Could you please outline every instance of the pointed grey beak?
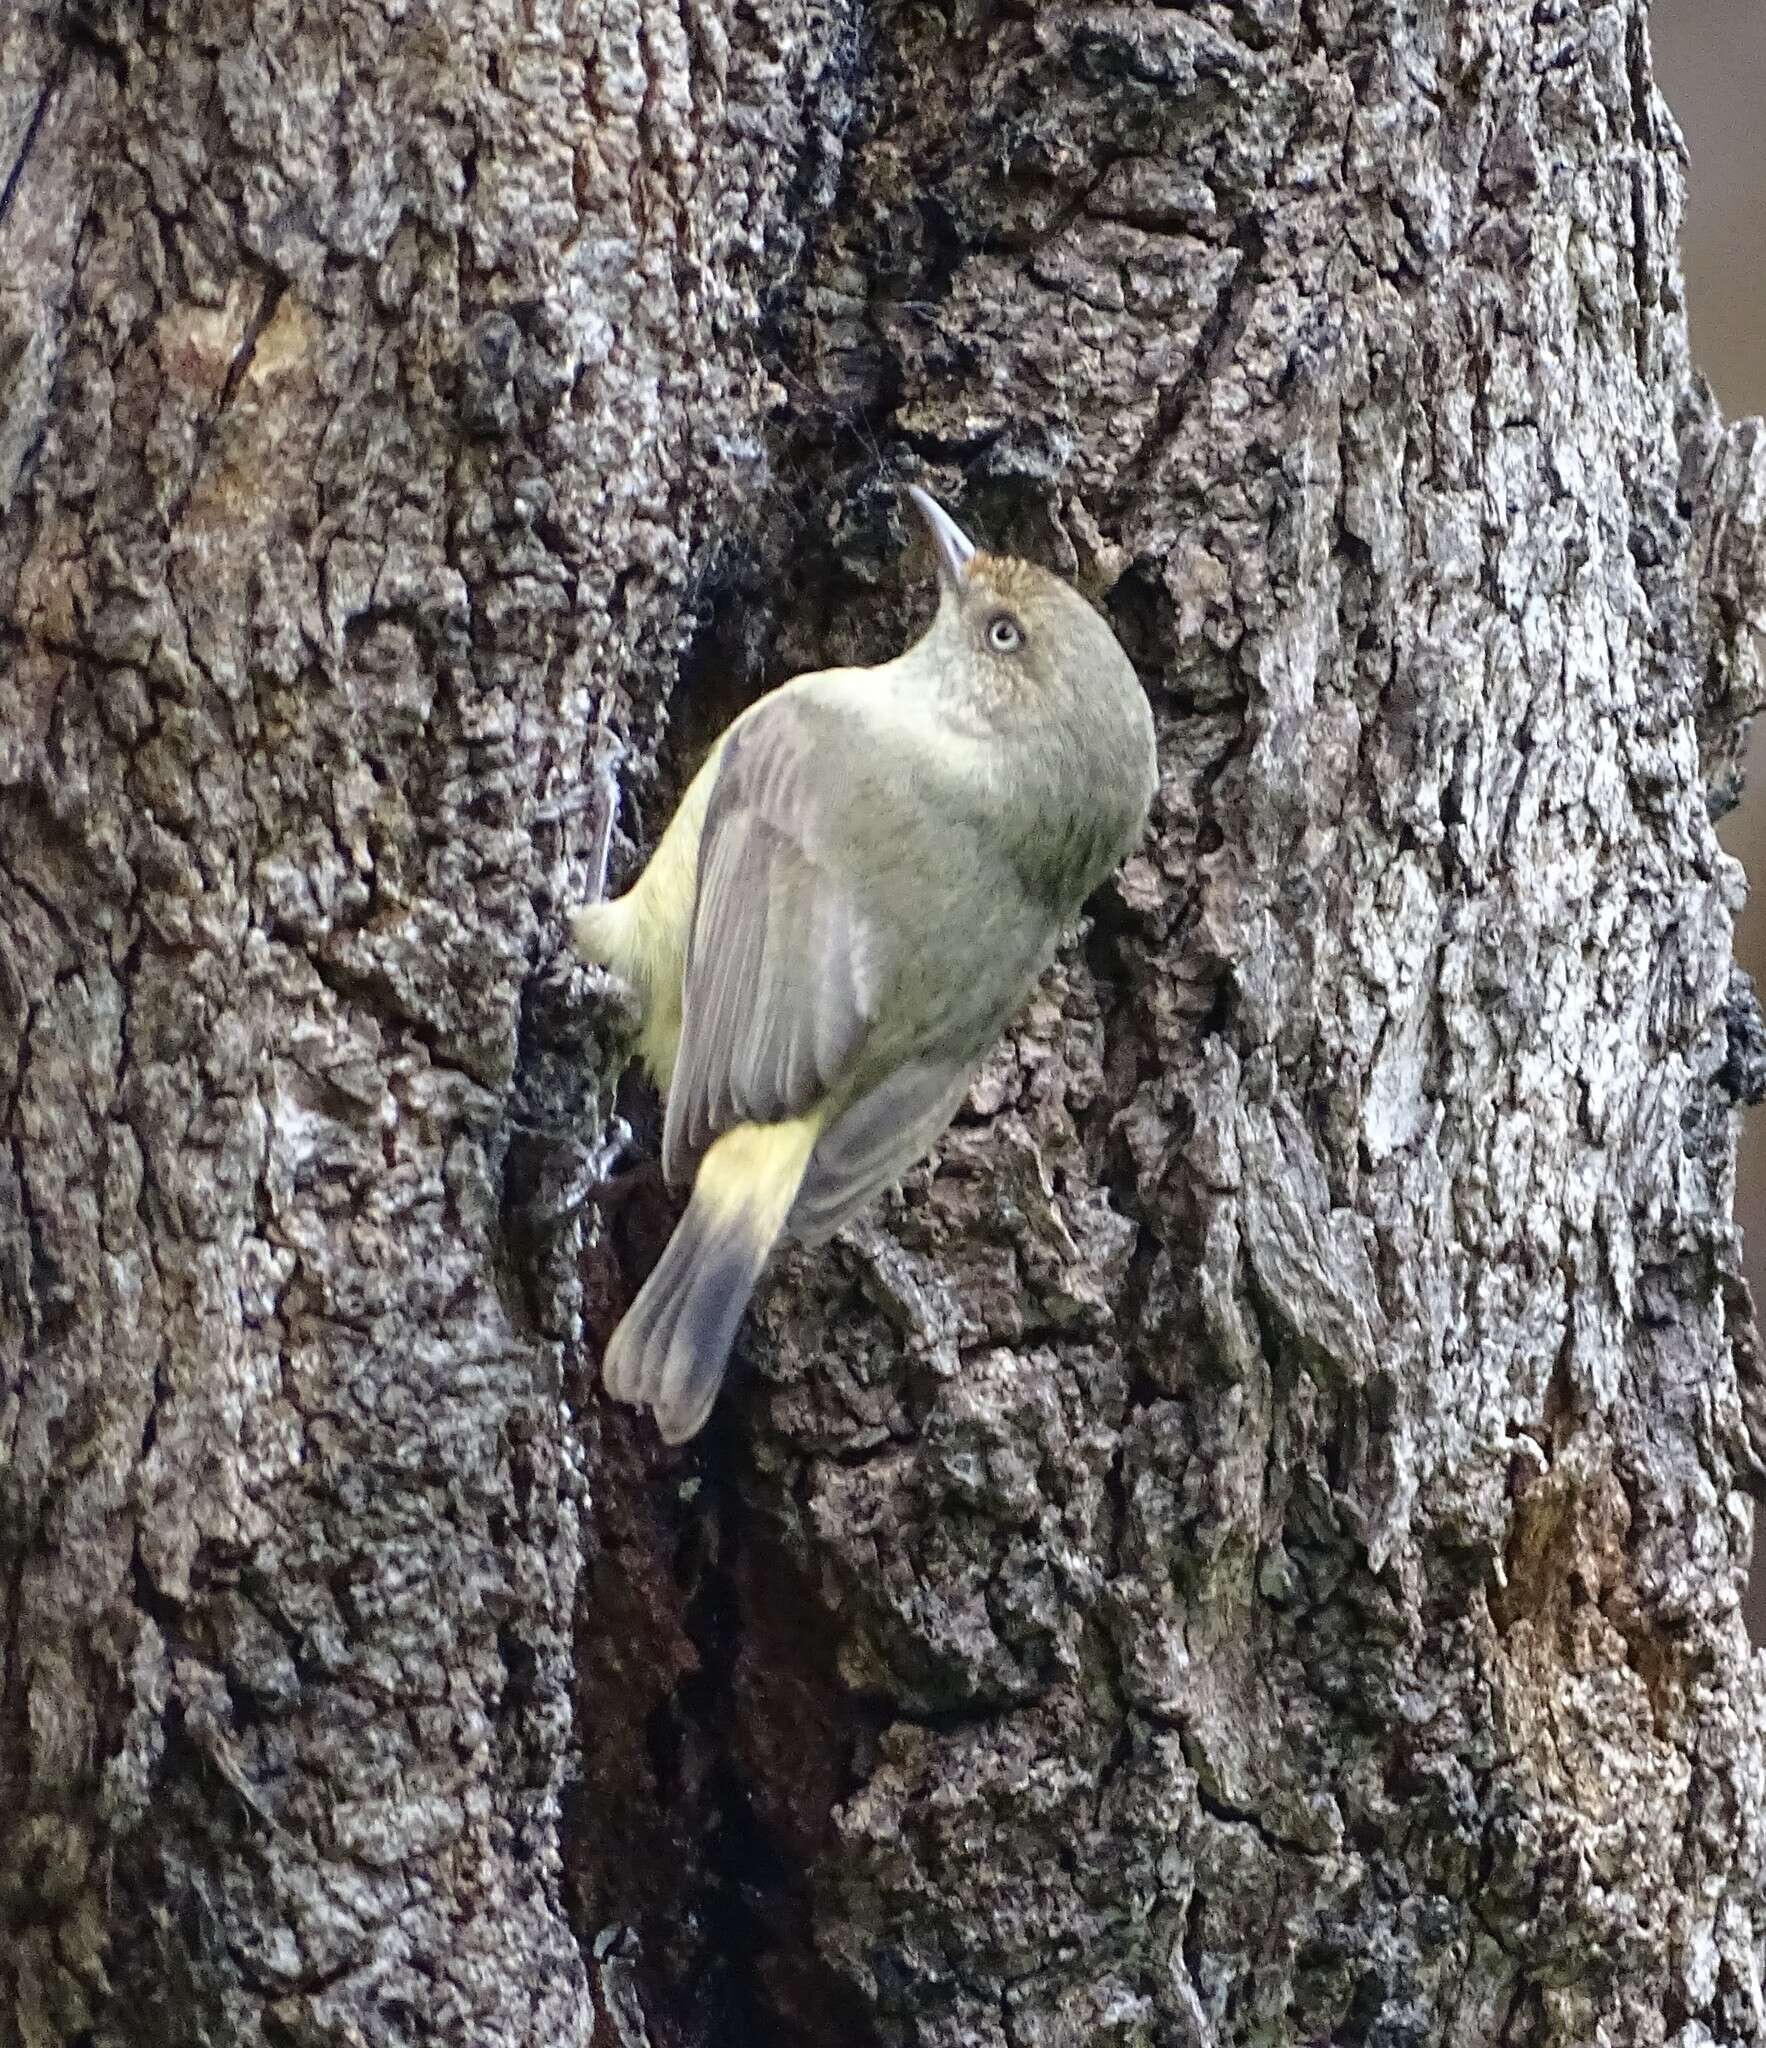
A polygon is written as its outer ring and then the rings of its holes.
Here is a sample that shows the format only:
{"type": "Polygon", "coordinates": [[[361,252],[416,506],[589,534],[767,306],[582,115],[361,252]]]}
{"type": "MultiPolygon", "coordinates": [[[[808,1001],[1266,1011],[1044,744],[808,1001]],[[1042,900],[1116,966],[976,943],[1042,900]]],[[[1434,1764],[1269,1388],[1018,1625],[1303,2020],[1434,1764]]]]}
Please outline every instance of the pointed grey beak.
{"type": "Polygon", "coordinates": [[[954,591],[960,591],[966,579],[968,566],[977,551],[975,545],[945,510],[928,492],[916,485],[908,485],[907,494],[927,525],[936,549],[941,583],[954,591]]]}

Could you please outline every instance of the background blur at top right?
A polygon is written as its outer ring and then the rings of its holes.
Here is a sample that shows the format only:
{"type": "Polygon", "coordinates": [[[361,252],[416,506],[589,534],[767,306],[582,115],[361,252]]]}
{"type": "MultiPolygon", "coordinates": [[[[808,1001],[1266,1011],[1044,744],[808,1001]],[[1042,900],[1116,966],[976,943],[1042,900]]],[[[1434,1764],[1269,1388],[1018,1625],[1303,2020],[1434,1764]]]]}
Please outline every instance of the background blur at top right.
{"type": "MultiPolygon", "coordinates": [[[[1691,158],[1683,245],[1692,351],[1729,417],[1766,412],[1766,0],[1655,0],[1651,19],[1657,78],[1685,137],[1691,158]]],[[[1737,956],[1766,992],[1766,724],[1765,719],[1755,733],[1748,786],[1740,807],[1720,826],[1723,841],[1748,869],[1751,896],[1737,936],[1737,956]]],[[[1743,1129],[1736,1215],[1746,1235],[1746,1266],[1757,1302],[1766,1301],[1766,1112],[1766,1107],[1747,1116],[1743,1129]]],[[[1749,1620],[1756,1643],[1766,1640],[1766,1566],[1757,1537],[1749,1620]]]]}

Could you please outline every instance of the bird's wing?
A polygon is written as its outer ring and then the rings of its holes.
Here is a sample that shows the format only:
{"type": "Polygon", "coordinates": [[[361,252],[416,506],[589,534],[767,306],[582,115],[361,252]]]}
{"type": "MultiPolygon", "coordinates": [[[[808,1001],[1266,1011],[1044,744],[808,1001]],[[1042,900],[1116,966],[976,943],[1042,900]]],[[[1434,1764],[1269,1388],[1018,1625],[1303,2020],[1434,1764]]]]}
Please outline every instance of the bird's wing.
{"type": "Polygon", "coordinates": [[[787,1228],[799,1241],[814,1244],[826,1238],[930,1150],[960,1107],[977,1063],[913,1062],[898,1069],[849,1106],[818,1140],[789,1216],[787,1228]]]}
{"type": "Polygon", "coordinates": [[[684,970],[682,1035],[668,1100],[663,1149],[665,1174],[676,1185],[690,1178],[704,1152],[721,1133],[742,1122],[774,1122],[802,1114],[823,1098],[851,1062],[876,1011],[880,939],[843,873],[841,825],[847,792],[830,771],[827,732],[812,703],[791,692],[747,717],[726,743],[708,805],[699,848],[696,895],[684,970]]]}

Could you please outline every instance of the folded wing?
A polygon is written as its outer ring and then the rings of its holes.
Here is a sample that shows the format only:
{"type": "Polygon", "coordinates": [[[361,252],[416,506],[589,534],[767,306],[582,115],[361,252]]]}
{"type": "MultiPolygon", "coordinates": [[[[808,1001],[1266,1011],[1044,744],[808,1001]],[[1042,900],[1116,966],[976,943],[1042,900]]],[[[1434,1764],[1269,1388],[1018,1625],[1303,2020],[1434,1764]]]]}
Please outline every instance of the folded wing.
{"type": "Polygon", "coordinates": [[[788,1219],[788,1232],[803,1242],[815,1244],[830,1235],[930,1151],[960,1106],[972,1075],[972,1066],[955,1067],[937,1063],[913,1063],[899,1069],[849,1106],[818,1141],[788,1219]]]}
{"type": "Polygon", "coordinates": [[[851,864],[843,829],[844,788],[830,788],[829,748],[813,703],[792,692],[763,705],[733,732],[719,765],[700,842],[696,901],[684,972],[682,1035],[667,1107],[662,1160],[670,1182],[685,1183],[714,1139],[740,1123],[772,1123],[803,1114],[826,1096],[849,1069],[876,1011],[879,942],[842,871],[851,864]]]}

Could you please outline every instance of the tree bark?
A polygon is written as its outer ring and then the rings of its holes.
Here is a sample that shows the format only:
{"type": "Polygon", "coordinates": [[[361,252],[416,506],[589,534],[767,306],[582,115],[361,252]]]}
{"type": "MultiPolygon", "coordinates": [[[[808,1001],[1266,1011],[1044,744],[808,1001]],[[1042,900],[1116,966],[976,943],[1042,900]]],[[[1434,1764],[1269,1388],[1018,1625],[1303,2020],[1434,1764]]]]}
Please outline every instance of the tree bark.
{"type": "Polygon", "coordinates": [[[0,2039],[24,2042],[1197,2044],[1766,2042],[1766,1712],[1738,1614],[1761,1379],[1730,1213],[1736,1109],[1766,1082],[1766,1031],[1729,954],[1740,877],[1712,832],[1759,689],[1748,625],[1766,594],[1766,442],[1719,419],[1688,365],[1674,251],[1684,168],[1636,0],[1072,6],[530,0],[288,11],[267,0],[29,0],[0,19],[0,2039]],[[925,600],[893,480],[927,473],[983,539],[1062,566],[1107,608],[1153,696],[1163,771],[1152,830],[988,1068],[937,1159],[828,1250],[784,1258],[706,1439],[672,1454],[595,1394],[598,1350],[669,1218],[655,1194],[610,1187],[620,1016],[560,954],[559,910],[650,843],[703,738],[765,682],[900,646],[925,600]]]}

